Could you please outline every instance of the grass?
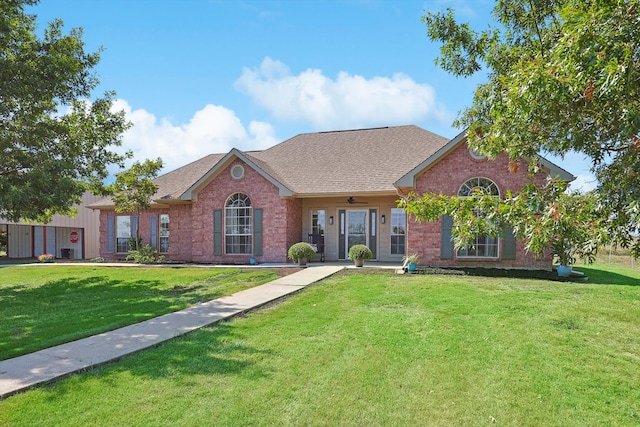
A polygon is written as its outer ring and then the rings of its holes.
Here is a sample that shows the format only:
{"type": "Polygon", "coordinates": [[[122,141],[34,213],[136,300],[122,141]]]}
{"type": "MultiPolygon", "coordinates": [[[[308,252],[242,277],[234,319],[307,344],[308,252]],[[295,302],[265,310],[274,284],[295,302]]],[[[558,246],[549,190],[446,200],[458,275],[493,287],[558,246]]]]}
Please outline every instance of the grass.
{"type": "Polygon", "coordinates": [[[184,308],[201,301],[210,300],[278,278],[278,273],[274,270],[263,269],[245,270],[226,268],[181,268],[125,267],[48,266],[14,266],[0,268],[0,306],[2,310],[2,320],[0,324],[0,360],[39,350],[48,347],[110,330],[184,308]]]}
{"type": "Polygon", "coordinates": [[[576,283],[504,278],[340,273],[271,308],[181,337],[161,346],[56,383],[14,396],[0,402],[0,425],[14,426],[41,425],[132,425],[161,426],[169,423],[179,426],[219,425],[232,426],[488,425],[573,426],[593,425],[630,426],[640,424],[640,272],[629,269],[606,273],[606,266],[594,265],[589,272],[600,272],[596,282],[576,283]]]}

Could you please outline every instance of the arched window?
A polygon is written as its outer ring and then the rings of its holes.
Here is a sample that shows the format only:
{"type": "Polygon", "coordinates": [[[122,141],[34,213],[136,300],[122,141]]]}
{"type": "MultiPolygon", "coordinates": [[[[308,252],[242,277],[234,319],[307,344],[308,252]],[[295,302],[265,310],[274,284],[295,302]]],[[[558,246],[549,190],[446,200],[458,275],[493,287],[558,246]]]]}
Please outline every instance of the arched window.
{"type": "MultiPolygon", "coordinates": [[[[457,253],[457,257],[484,258],[498,258],[499,238],[486,235],[482,236],[477,236],[473,244],[464,248],[460,248],[457,253]]],[[[464,197],[468,197],[478,192],[498,197],[500,196],[498,187],[492,180],[480,177],[476,177],[465,182],[460,188],[457,196],[464,197]]],[[[479,212],[476,214],[480,215],[483,213],[479,212]]]]}
{"type": "Polygon", "coordinates": [[[242,193],[235,193],[228,198],[225,204],[225,248],[227,254],[252,254],[252,217],[251,202],[248,196],[242,193]]]}
{"type": "Polygon", "coordinates": [[[486,178],[479,177],[473,178],[467,181],[461,186],[457,196],[464,197],[468,197],[476,192],[480,191],[480,192],[498,197],[500,196],[498,186],[491,180],[486,178]]]}

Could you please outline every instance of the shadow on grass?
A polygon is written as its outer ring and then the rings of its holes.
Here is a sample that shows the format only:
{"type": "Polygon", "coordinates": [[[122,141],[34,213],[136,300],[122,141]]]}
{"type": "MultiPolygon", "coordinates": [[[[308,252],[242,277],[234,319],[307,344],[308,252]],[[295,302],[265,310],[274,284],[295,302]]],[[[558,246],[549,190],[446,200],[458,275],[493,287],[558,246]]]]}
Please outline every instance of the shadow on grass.
{"type": "Polygon", "coordinates": [[[3,320],[0,326],[0,360],[16,356],[83,337],[107,331],[172,311],[176,304],[183,303],[191,290],[186,287],[159,289],[161,282],[156,280],[115,280],[102,276],[94,276],[80,279],[71,277],[49,282],[43,286],[33,287],[21,285],[5,286],[0,287],[0,304],[3,308],[3,320]]]}
{"type": "MultiPolygon", "coordinates": [[[[95,368],[86,373],[109,387],[121,387],[121,373],[152,381],[163,379],[182,384],[194,385],[200,382],[199,378],[207,377],[201,380],[209,384],[217,382],[215,377],[235,376],[241,375],[249,381],[269,376],[269,370],[260,366],[258,362],[273,355],[272,351],[254,348],[243,344],[244,340],[234,332],[234,326],[226,322],[220,322],[210,327],[206,327],[163,343],[156,347],[95,368]]],[[[76,386],[73,381],[59,383],[52,396],[54,400],[60,394],[64,394],[65,390],[72,389],[76,386]]],[[[77,381],[83,381],[81,377],[77,381]]]]}
{"type": "Polygon", "coordinates": [[[615,285],[640,286],[640,278],[609,271],[594,268],[579,266],[577,266],[573,269],[583,273],[589,278],[584,284],[615,285]]]}

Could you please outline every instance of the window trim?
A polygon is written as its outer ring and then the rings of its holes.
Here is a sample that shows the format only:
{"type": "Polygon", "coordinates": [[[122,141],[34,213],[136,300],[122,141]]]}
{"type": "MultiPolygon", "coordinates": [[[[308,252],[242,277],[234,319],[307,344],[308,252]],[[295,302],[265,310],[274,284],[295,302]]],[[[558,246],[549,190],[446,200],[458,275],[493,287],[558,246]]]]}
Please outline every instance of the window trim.
{"type": "Polygon", "coordinates": [[[470,156],[475,160],[478,161],[487,159],[487,157],[483,154],[476,150],[470,147],[468,148],[470,156]]]}
{"type": "Polygon", "coordinates": [[[167,213],[163,214],[159,214],[158,219],[158,253],[169,253],[170,249],[170,231],[169,227],[170,221],[170,215],[167,213]],[[167,223],[166,232],[166,236],[163,236],[163,231],[162,227],[163,223],[162,218],[167,217],[166,225],[167,223]],[[163,239],[166,239],[166,251],[163,251],[163,245],[162,243],[163,239]]]}
{"type": "Polygon", "coordinates": [[[500,191],[498,186],[494,181],[489,178],[481,176],[477,176],[479,177],[474,177],[467,180],[461,185],[458,191],[458,197],[468,197],[470,194],[461,194],[465,186],[470,190],[465,193],[469,193],[473,190],[482,188],[486,194],[491,194],[492,191],[485,191],[488,189],[494,187],[496,194],[492,194],[492,195],[496,197],[500,197],[500,191]],[[480,186],[480,180],[484,180],[489,181],[489,185],[480,186]],[[472,186],[468,184],[477,179],[477,185],[472,186]]]}
{"type": "MultiPolygon", "coordinates": [[[[391,208],[390,213],[389,225],[390,227],[389,232],[390,238],[389,242],[390,244],[389,251],[390,255],[395,256],[402,256],[406,255],[407,251],[407,218],[406,211],[401,208],[391,208]],[[395,216],[393,211],[402,211],[404,219],[403,230],[402,234],[398,233],[394,233],[394,227],[398,227],[394,222],[395,216]],[[401,252],[394,252],[394,247],[393,238],[396,237],[403,237],[403,241],[402,246],[403,248],[401,252]]],[[[400,244],[396,243],[395,245],[397,246],[400,244]]]]}
{"type": "Polygon", "coordinates": [[[324,236],[326,234],[327,218],[328,218],[327,213],[328,210],[324,208],[311,208],[311,217],[310,230],[311,234],[316,234],[324,236]],[[316,225],[314,225],[314,221],[316,221],[316,225]],[[322,215],[319,213],[322,212],[322,215]],[[319,223],[322,222],[322,224],[319,223]]]}
{"type": "Polygon", "coordinates": [[[245,171],[244,167],[240,164],[236,164],[231,167],[230,171],[231,177],[235,180],[239,180],[243,178],[245,173],[245,171]]]}
{"type": "MultiPolygon", "coordinates": [[[[468,254],[470,248],[469,246],[455,250],[455,255],[456,259],[466,260],[470,260],[474,259],[479,260],[500,260],[500,252],[501,240],[499,236],[495,237],[487,235],[475,236],[474,250],[475,254],[471,255],[468,254]],[[477,255],[479,245],[483,247],[486,253],[489,248],[495,247],[496,256],[484,255],[477,255]],[[495,240],[495,243],[485,243],[481,244],[477,241],[482,238],[495,240]],[[465,250],[467,254],[461,254],[465,250]]],[[[500,190],[497,184],[492,179],[480,176],[467,179],[460,187],[458,193],[458,197],[469,197],[472,191],[479,189],[486,193],[496,197],[500,197],[500,190]],[[480,185],[482,180],[489,181],[484,185],[480,185]],[[473,180],[478,181],[473,185],[473,180]]]]}
{"type": "Polygon", "coordinates": [[[230,195],[225,202],[224,213],[224,255],[251,255],[253,252],[253,210],[249,196],[244,193],[237,192],[230,195]],[[228,233],[235,228],[239,231],[241,227],[244,228],[244,233],[228,233]],[[232,218],[236,219],[236,224],[229,224],[232,218]],[[234,238],[238,238],[236,242],[229,242],[234,238]],[[243,216],[239,215],[240,211],[245,211],[243,216]],[[231,212],[235,212],[235,215],[230,215],[231,212]]]}
{"type": "Polygon", "coordinates": [[[133,235],[131,228],[132,226],[132,215],[115,215],[115,231],[114,235],[115,239],[115,254],[125,254],[129,253],[129,241],[133,235]],[[129,235],[128,237],[119,237],[120,231],[120,219],[125,219],[123,218],[128,218],[128,225],[126,228],[128,229],[129,235]],[[126,250],[121,252],[121,244],[119,243],[119,239],[126,239],[126,250]]]}

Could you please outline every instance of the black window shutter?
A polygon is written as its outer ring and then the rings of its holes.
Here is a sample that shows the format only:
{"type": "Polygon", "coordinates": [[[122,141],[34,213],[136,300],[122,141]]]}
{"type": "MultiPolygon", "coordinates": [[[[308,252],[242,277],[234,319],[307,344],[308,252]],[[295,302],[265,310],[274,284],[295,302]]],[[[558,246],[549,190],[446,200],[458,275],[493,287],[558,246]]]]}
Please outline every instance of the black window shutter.
{"type": "Polygon", "coordinates": [[[339,238],[338,241],[339,248],[338,249],[338,259],[346,259],[345,246],[345,229],[346,225],[345,222],[346,210],[339,210],[338,213],[339,238]]]}
{"type": "Polygon", "coordinates": [[[137,215],[133,215],[132,217],[131,215],[131,225],[130,223],[131,229],[130,228],[131,235],[135,238],[137,238],[138,222],[138,217],[137,215]]]}
{"type": "Polygon", "coordinates": [[[369,247],[373,254],[373,259],[377,259],[377,209],[369,209],[369,247]]]}
{"type": "Polygon", "coordinates": [[[253,242],[253,256],[262,256],[263,254],[263,208],[255,208],[253,214],[254,229],[253,242]]]}
{"type": "Polygon", "coordinates": [[[157,222],[157,214],[156,216],[155,214],[150,216],[150,246],[155,249],[158,249],[157,240],[158,227],[157,222]]]}
{"type": "Polygon", "coordinates": [[[502,259],[509,260],[516,260],[516,240],[514,235],[513,230],[510,226],[505,226],[504,229],[503,236],[502,255],[502,259]]]}
{"type": "Polygon", "coordinates": [[[114,253],[115,247],[115,220],[114,216],[108,216],[107,219],[107,253],[114,253]]]}
{"type": "Polygon", "coordinates": [[[453,218],[447,215],[443,215],[441,219],[441,259],[452,259],[454,252],[454,246],[452,238],[452,234],[453,218]]]}
{"type": "Polygon", "coordinates": [[[222,209],[217,209],[213,211],[213,246],[214,256],[223,256],[222,245],[222,209]]]}

